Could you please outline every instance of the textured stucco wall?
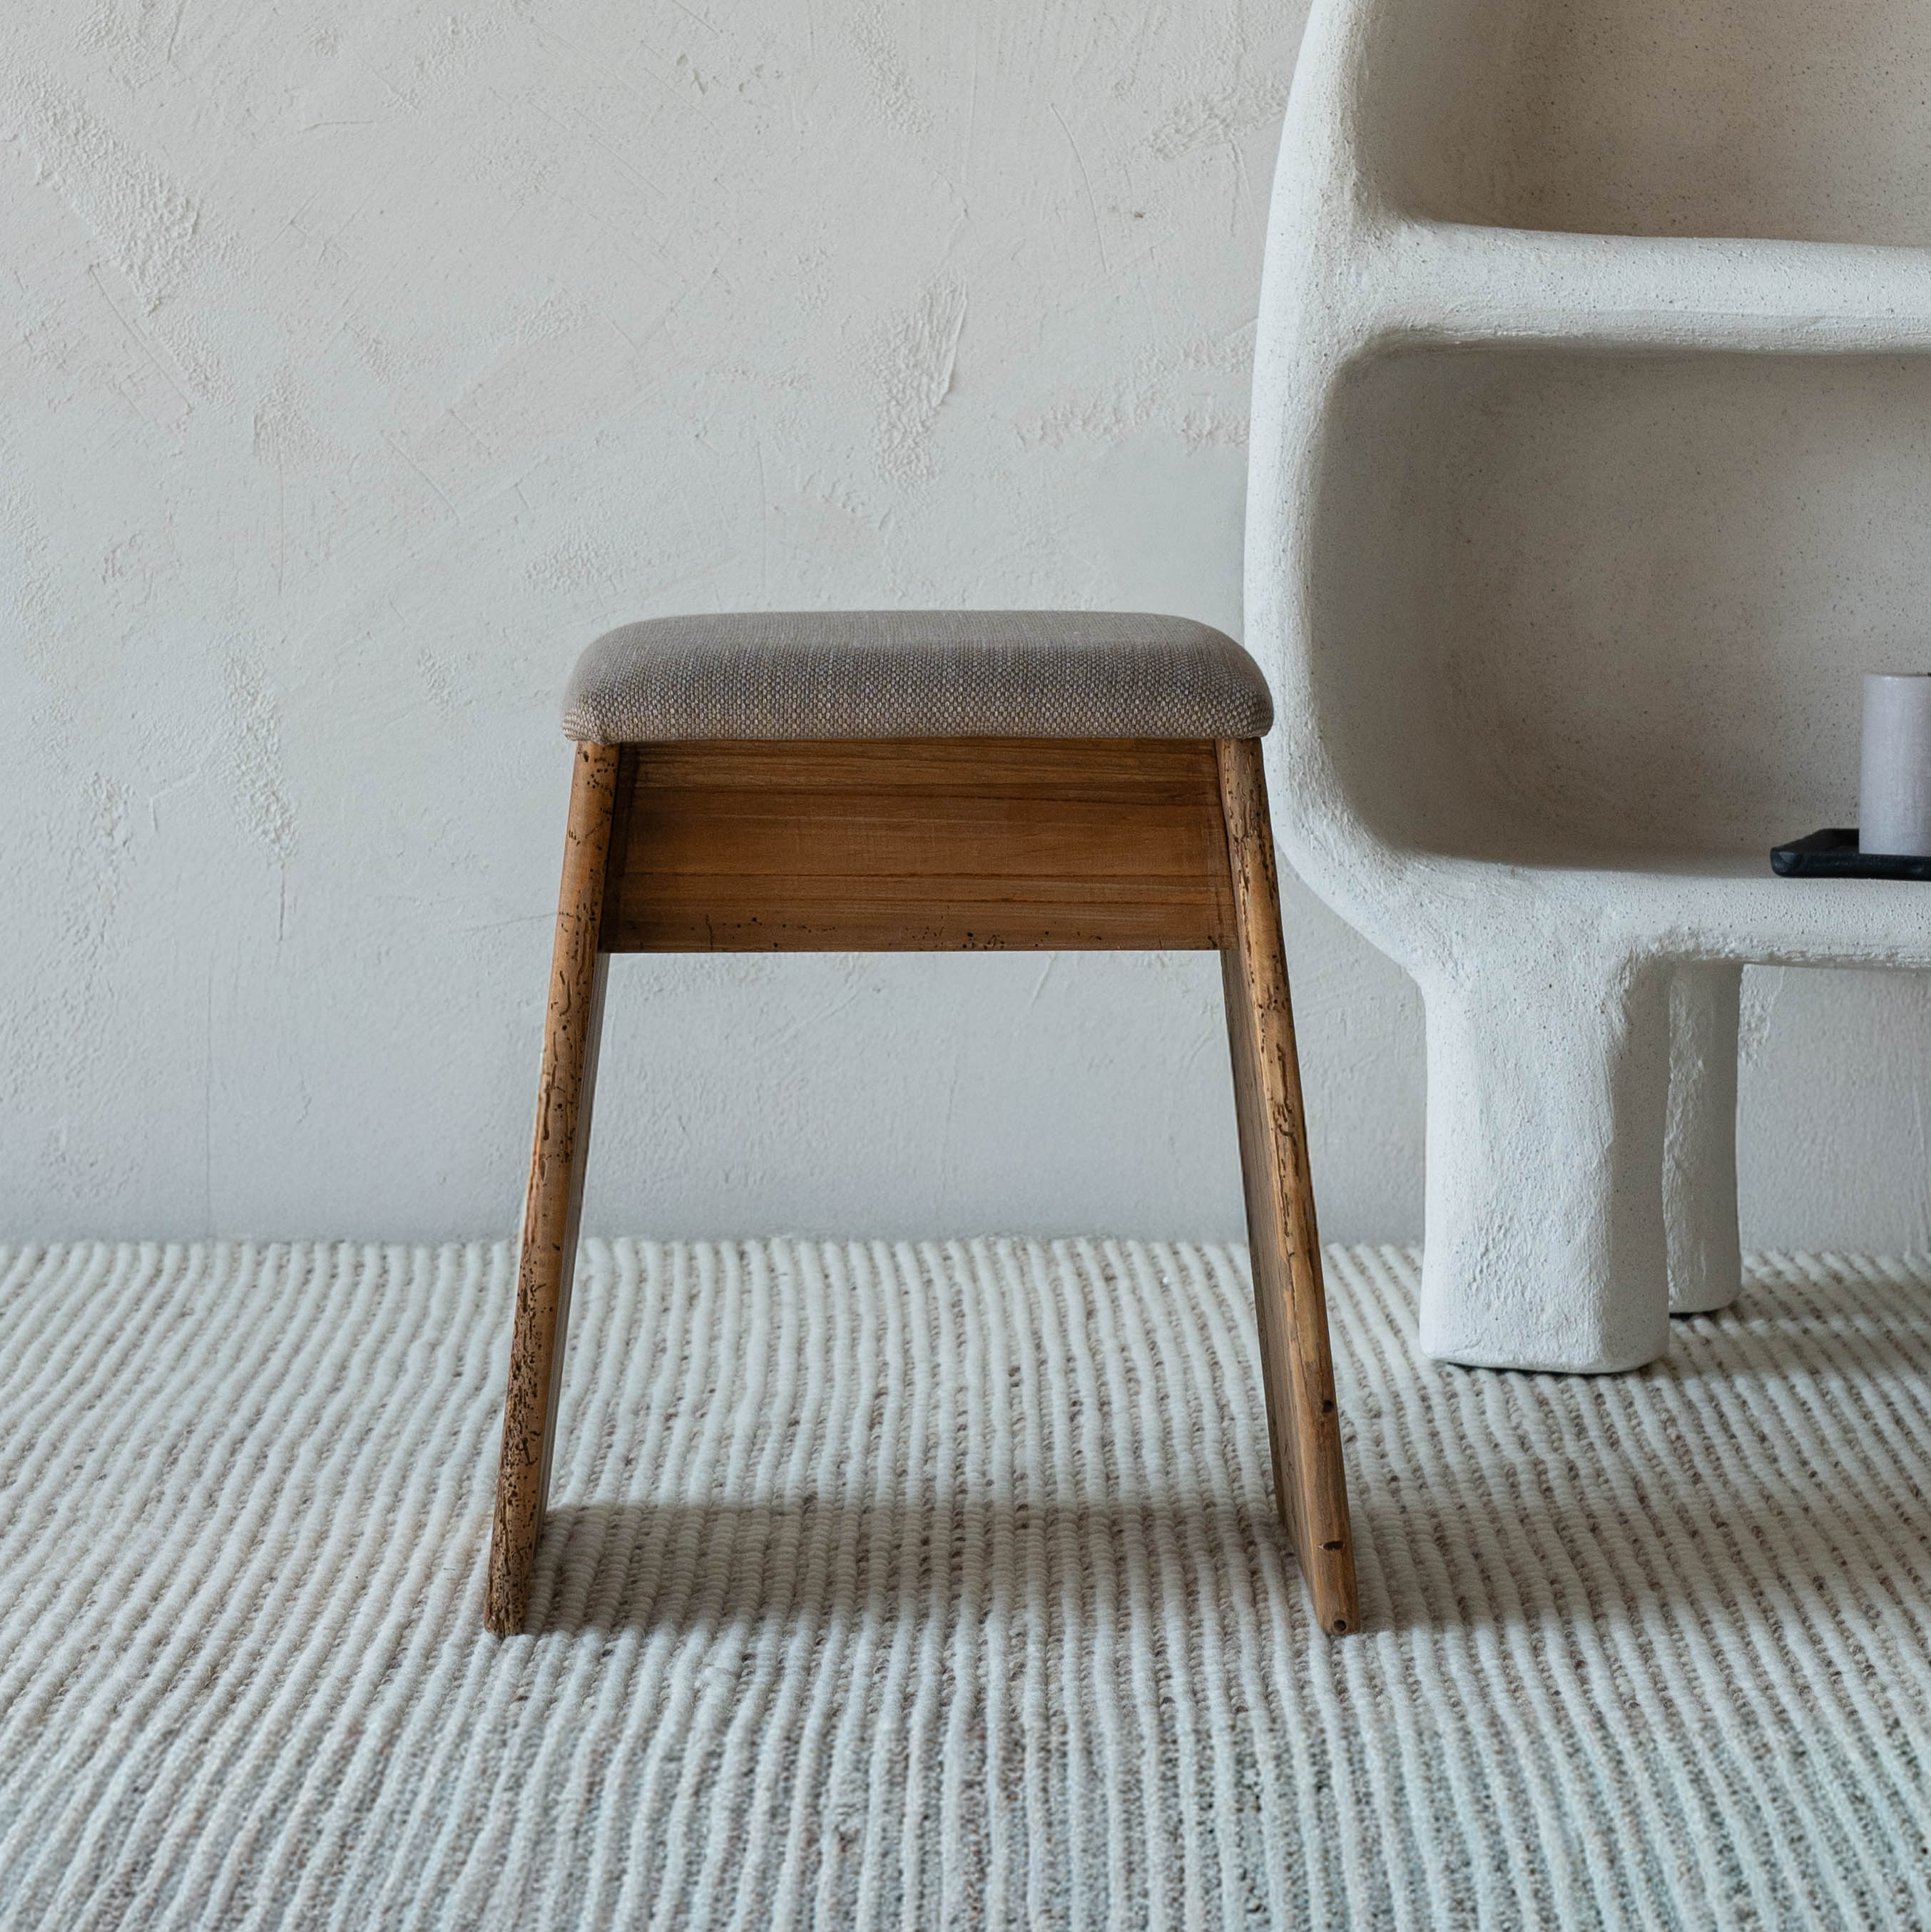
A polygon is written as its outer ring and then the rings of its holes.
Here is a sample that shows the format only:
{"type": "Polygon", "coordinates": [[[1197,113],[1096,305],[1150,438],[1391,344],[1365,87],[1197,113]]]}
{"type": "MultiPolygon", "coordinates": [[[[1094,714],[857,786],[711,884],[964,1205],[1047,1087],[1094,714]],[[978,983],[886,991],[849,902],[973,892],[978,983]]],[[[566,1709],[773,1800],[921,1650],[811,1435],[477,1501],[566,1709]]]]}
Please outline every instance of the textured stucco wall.
{"type": "MultiPolygon", "coordinates": [[[[0,99],[0,1234],[459,1233],[507,1226],[520,1190],[567,772],[556,700],[574,652],[613,621],[685,608],[1057,603],[1171,608],[1238,630],[1246,393],[1267,184],[1302,10],[1220,0],[1182,8],[1014,0],[946,8],[532,0],[454,10],[355,0],[18,0],[0,99]]],[[[1240,1214],[1213,962],[1071,957],[619,962],[613,979],[588,1222],[643,1232],[1109,1228],[1148,1234],[1233,1232],[1240,1214]]],[[[1747,993],[1744,1187],[1747,1238],[1903,1245],[1927,1240],[1924,988],[1914,980],[1761,974],[1747,993]]],[[[1420,1225],[1420,1019],[1405,980],[1298,890],[1288,907],[1326,1230],[1345,1238],[1409,1234],[1420,1225]]]]}

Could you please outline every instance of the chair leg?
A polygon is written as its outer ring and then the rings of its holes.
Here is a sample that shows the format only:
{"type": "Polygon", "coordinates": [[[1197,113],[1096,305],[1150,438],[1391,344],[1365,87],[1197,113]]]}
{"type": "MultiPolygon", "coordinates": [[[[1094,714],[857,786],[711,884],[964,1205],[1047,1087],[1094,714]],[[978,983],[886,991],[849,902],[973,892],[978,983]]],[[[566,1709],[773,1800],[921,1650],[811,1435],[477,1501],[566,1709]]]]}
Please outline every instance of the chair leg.
{"type": "Polygon", "coordinates": [[[1669,1084],[1663,1161],[1663,1215],[1668,1245],[1669,1304],[1672,1315],[1702,1314],[1725,1308],[1738,1298],[1742,1286],[1742,1262],[1739,1236],[1736,1126],[1741,966],[1735,962],[1696,962],[1679,964],[1672,976],[1669,997],[1669,1084]]]}
{"type": "Polygon", "coordinates": [[[547,1501],[568,1303],[576,1250],[607,956],[598,946],[612,830],[619,752],[616,746],[579,746],[573,776],[529,1181],[520,1230],[518,1285],[485,1605],[486,1625],[499,1635],[520,1631],[526,1618],[533,1562],[547,1501]]]}
{"type": "Polygon", "coordinates": [[[1252,1260],[1278,1508],[1311,1590],[1321,1628],[1336,1634],[1359,1628],[1358,1602],[1318,1235],[1279,910],[1274,849],[1258,740],[1222,740],[1216,747],[1233,892],[1234,932],[1222,959],[1252,1260]]]}

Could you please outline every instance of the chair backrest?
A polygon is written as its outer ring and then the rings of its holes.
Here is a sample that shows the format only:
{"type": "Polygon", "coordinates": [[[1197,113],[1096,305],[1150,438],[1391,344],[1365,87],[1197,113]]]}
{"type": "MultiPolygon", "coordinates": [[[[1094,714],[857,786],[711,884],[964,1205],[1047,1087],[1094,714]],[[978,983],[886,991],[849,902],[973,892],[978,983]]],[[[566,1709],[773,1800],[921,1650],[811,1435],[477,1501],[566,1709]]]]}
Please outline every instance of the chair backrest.
{"type": "Polygon", "coordinates": [[[1927,121],[1876,58],[1876,26],[1849,28],[1819,81],[1805,64],[1836,33],[1829,13],[1779,0],[1745,14],[1645,0],[1566,9],[1549,0],[1315,0],[1288,112],[1273,204],[1256,355],[1249,502],[1246,642],[1274,687],[1280,719],[1269,748],[1278,827],[1296,867],[1381,945],[1413,962],[1416,887],[1473,860],[1558,866],[1657,862],[1715,878],[1819,825],[1854,822],[1859,671],[1931,664],[1921,614],[1931,599],[1931,476],[1921,427],[1931,405],[1931,279],[1916,251],[1819,250],[1808,237],[1915,239],[1923,202],[1871,190],[1834,216],[1837,137],[1916,178],[1927,121]],[[1759,110],[1769,79],[1819,117],[1793,148],[1759,110]],[[1826,83],[1868,67],[1883,137],[1843,127],[1864,96],[1826,83]],[[1744,150],[1687,166],[1699,110],[1744,150]],[[1660,61],[1645,36],[1688,50],[1700,33],[1723,50],[1660,61]]]}

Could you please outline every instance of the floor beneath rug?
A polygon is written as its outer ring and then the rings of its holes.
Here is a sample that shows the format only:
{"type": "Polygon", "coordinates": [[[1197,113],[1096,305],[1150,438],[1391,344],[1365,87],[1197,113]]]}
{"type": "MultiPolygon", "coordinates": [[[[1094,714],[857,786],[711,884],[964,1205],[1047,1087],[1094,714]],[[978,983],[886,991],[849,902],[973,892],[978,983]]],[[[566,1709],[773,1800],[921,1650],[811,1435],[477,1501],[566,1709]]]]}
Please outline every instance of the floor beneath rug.
{"type": "Polygon", "coordinates": [[[1733,1310],[1676,1324],[1670,1358],[1636,1376],[1589,1379],[1461,1370],[1426,1362],[1414,1348],[1412,1252],[1332,1250],[1329,1279],[1366,1630],[1336,1642],[1318,1634],[1273,1515],[1244,1252],[1177,1245],[991,1241],[938,1245],[590,1244],[579,1275],[555,1492],[528,1636],[489,1640],[479,1613],[513,1277],[503,1247],[0,1248],[0,1923],[38,1927],[766,1925],[1922,1926],[1931,1923],[1931,1263],[1759,1257],[1733,1310]]]}

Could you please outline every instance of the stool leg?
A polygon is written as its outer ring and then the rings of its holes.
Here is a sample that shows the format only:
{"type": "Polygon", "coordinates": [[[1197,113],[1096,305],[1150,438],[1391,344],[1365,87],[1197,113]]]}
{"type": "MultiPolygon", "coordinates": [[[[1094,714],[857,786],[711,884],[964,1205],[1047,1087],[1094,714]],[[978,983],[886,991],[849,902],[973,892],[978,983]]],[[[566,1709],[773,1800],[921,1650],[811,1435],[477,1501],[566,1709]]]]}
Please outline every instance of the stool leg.
{"type": "Polygon", "coordinates": [[[1216,746],[1233,892],[1234,932],[1222,957],[1249,1238],[1278,1508],[1310,1588],[1321,1626],[1333,1634],[1359,1627],[1357,1596],[1313,1196],[1280,918],[1274,850],[1258,740],[1222,740],[1216,746]]]}
{"type": "Polygon", "coordinates": [[[547,1500],[567,1313],[576,1250],[607,956],[598,945],[612,830],[619,752],[616,746],[579,746],[573,776],[529,1181],[520,1230],[518,1285],[485,1605],[487,1628],[501,1635],[520,1630],[526,1613],[532,1567],[547,1500]]]}

